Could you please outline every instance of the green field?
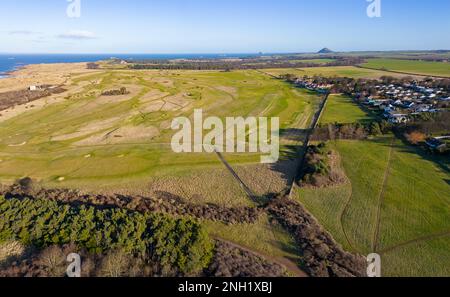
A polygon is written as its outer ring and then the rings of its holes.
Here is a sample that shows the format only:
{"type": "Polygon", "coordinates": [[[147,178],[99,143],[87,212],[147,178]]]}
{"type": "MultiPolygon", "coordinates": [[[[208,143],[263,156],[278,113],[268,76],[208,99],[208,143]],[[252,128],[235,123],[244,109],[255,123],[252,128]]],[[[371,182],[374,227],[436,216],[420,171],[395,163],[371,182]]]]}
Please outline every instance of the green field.
{"type": "MultiPolygon", "coordinates": [[[[424,155],[419,149],[406,145],[391,135],[387,135],[368,140],[340,140],[329,142],[330,147],[340,155],[343,169],[348,178],[346,183],[326,188],[300,188],[298,200],[306,206],[344,248],[366,255],[373,252],[382,253],[383,273],[390,276],[450,275],[449,267],[440,260],[450,258],[450,249],[443,247],[450,234],[450,210],[448,206],[450,202],[450,174],[445,168],[446,162],[441,158],[424,155]],[[420,248],[427,250],[427,256],[420,257],[420,248]]],[[[320,123],[345,123],[364,122],[372,119],[350,99],[340,95],[331,95],[320,123]]]]}
{"type": "Polygon", "coordinates": [[[450,77],[450,63],[440,62],[417,61],[413,60],[387,59],[369,59],[366,63],[362,65],[362,66],[374,69],[386,70],[414,74],[439,76],[450,77]]]}
{"type": "Polygon", "coordinates": [[[321,119],[321,124],[338,123],[342,124],[359,122],[362,123],[372,120],[372,117],[362,110],[350,97],[343,95],[331,94],[328,98],[327,104],[321,119]]]}
{"type": "Polygon", "coordinates": [[[355,78],[355,79],[362,78],[367,78],[374,79],[379,78],[382,76],[390,75],[393,76],[405,76],[403,75],[396,75],[385,71],[369,69],[361,68],[350,66],[335,66],[331,67],[312,67],[308,68],[276,69],[265,69],[264,72],[277,76],[284,74],[293,74],[299,77],[308,76],[313,76],[315,75],[327,77],[332,77],[337,76],[355,78]]]}
{"type": "Polygon", "coordinates": [[[450,257],[450,250],[441,247],[433,250],[431,241],[427,249],[429,253],[426,257],[435,260],[418,271],[414,269],[421,260],[413,257],[414,249],[432,240],[426,237],[450,231],[450,208],[450,187],[448,183],[450,174],[439,167],[435,162],[422,158],[415,149],[407,146],[390,136],[365,141],[337,141],[330,144],[341,155],[344,170],[350,181],[348,184],[326,189],[300,189],[299,199],[319,220],[345,248],[365,254],[376,251],[382,254],[386,260],[383,266],[387,275],[434,275],[449,275],[448,265],[438,259],[450,257]],[[393,264],[390,260],[393,254],[402,257],[393,264]],[[414,240],[419,242],[405,246],[401,245],[414,240]]]}
{"type": "MultiPolygon", "coordinates": [[[[329,142],[329,146],[340,155],[342,168],[349,179],[346,183],[325,188],[299,188],[298,198],[314,215],[344,248],[365,255],[374,252],[382,254],[383,274],[389,276],[448,276],[450,272],[449,267],[444,260],[450,258],[450,246],[446,244],[450,235],[450,172],[446,169],[446,162],[443,158],[427,155],[418,148],[406,145],[391,134],[366,140],[338,140],[329,142]]],[[[371,119],[357,105],[348,98],[337,95],[331,95],[322,119],[322,123],[340,123],[363,122],[371,119]]]]}

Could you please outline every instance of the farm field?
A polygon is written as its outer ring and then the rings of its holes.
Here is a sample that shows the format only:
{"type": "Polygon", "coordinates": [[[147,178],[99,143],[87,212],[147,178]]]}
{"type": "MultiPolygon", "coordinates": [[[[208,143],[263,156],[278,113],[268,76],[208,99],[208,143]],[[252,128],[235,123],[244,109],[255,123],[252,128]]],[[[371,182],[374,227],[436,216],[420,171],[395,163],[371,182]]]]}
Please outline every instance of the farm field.
{"type": "Polygon", "coordinates": [[[332,67],[317,67],[285,69],[267,69],[263,70],[263,71],[272,75],[277,76],[284,74],[293,74],[299,77],[319,75],[319,76],[332,77],[337,76],[355,78],[355,79],[362,78],[367,78],[374,79],[379,78],[387,75],[399,77],[404,76],[390,73],[385,71],[369,69],[355,67],[353,66],[334,66],[332,67]]]}
{"type": "Polygon", "coordinates": [[[321,124],[338,123],[342,124],[359,122],[362,123],[372,120],[372,117],[360,108],[356,102],[355,104],[350,97],[343,95],[333,94],[328,97],[327,104],[321,119],[321,124]]]}
{"type": "Polygon", "coordinates": [[[391,59],[369,59],[363,66],[368,68],[401,72],[413,74],[428,75],[450,77],[450,63],[409,60],[391,59]]]}
{"type": "MultiPolygon", "coordinates": [[[[170,129],[172,119],[179,116],[192,117],[194,109],[203,109],[204,116],[217,116],[223,119],[229,116],[279,116],[282,129],[305,128],[309,122],[320,98],[313,93],[294,88],[287,84],[255,71],[220,72],[216,71],[103,71],[99,73],[73,75],[67,86],[69,92],[62,94],[53,104],[32,102],[27,110],[12,117],[0,118],[0,177],[1,183],[10,183],[21,177],[29,176],[48,187],[65,187],[92,191],[134,194],[151,194],[158,191],[167,191],[198,203],[208,202],[229,205],[248,205],[249,201],[238,184],[215,154],[200,153],[194,154],[176,154],[171,151],[170,141],[174,131],[170,129]],[[130,94],[117,96],[103,96],[102,91],[126,87],[130,94]]],[[[224,154],[228,162],[237,167],[259,165],[260,156],[256,154],[224,154]]],[[[274,172],[271,176],[273,187],[278,189],[286,185],[285,172],[274,172]]],[[[291,133],[282,138],[282,145],[292,145],[301,142],[291,133]]],[[[288,161],[289,157],[284,155],[284,160],[288,161]]]]}
{"type": "Polygon", "coordinates": [[[415,149],[405,145],[391,136],[384,136],[372,140],[362,141],[347,141],[341,140],[330,143],[342,158],[342,165],[349,180],[349,183],[331,188],[317,189],[300,189],[298,198],[319,220],[345,248],[365,254],[377,251],[385,259],[383,266],[385,275],[448,275],[448,266],[441,260],[450,257],[448,249],[443,248],[443,243],[449,237],[433,238],[437,235],[450,232],[450,223],[448,219],[450,215],[450,189],[448,182],[450,174],[442,169],[433,161],[422,158],[415,149]],[[427,249],[427,267],[422,266],[425,260],[418,256],[421,245],[427,249]]]}

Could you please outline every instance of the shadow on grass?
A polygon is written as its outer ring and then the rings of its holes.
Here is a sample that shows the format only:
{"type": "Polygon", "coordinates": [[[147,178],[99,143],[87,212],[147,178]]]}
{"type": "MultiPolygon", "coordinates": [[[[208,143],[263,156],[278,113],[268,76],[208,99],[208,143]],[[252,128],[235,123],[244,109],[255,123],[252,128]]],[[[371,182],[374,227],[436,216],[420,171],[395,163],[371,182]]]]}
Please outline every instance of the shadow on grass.
{"type": "Polygon", "coordinates": [[[288,141],[292,144],[282,145],[280,148],[280,156],[279,161],[275,163],[270,165],[270,170],[281,173],[281,177],[287,181],[288,181],[288,187],[292,181],[297,181],[300,171],[305,149],[304,145],[308,135],[310,131],[309,129],[302,129],[291,128],[280,130],[281,140],[283,142],[288,141]]]}

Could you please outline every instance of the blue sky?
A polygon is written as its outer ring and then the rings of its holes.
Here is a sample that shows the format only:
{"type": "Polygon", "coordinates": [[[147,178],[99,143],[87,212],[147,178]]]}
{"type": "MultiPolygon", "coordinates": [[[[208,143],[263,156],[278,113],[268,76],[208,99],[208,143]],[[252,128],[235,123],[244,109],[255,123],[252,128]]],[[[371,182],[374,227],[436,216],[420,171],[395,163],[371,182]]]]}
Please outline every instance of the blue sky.
{"type": "Polygon", "coordinates": [[[327,46],[335,51],[384,50],[450,49],[450,0],[382,0],[382,18],[368,18],[365,11],[369,3],[365,0],[138,0],[81,0],[81,18],[70,18],[66,16],[67,0],[0,0],[0,52],[19,53],[239,53],[268,52],[311,52],[327,46]]]}

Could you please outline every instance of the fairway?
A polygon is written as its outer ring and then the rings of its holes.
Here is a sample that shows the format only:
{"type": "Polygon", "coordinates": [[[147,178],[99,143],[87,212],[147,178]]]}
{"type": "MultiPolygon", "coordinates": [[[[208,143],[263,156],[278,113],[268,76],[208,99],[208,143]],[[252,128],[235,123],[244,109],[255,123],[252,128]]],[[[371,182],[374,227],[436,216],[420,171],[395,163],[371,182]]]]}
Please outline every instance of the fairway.
{"type": "Polygon", "coordinates": [[[433,235],[440,234],[450,231],[450,208],[450,187],[447,182],[450,178],[450,174],[444,171],[434,162],[419,155],[415,148],[408,147],[391,136],[387,136],[365,141],[346,141],[342,140],[329,143],[341,156],[344,169],[350,181],[349,183],[332,188],[318,189],[301,189],[298,198],[324,225],[345,248],[367,254],[375,251],[381,253],[386,260],[396,257],[395,263],[385,260],[384,268],[387,275],[446,275],[449,266],[438,260],[450,257],[449,251],[444,249],[438,243],[445,239],[432,241],[433,235]],[[434,269],[416,266],[422,260],[414,258],[417,253],[417,247],[426,245],[429,259],[434,259],[433,263],[427,264],[434,269]],[[414,242],[403,246],[410,241],[414,242]]]}
{"type": "Polygon", "coordinates": [[[265,72],[275,76],[279,76],[283,74],[293,74],[299,77],[307,76],[311,76],[338,77],[346,77],[358,79],[359,78],[377,79],[383,76],[389,75],[399,77],[403,76],[390,73],[385,71],[369,69],[360,68],[352,66],[333,66],[331,67],[318,67],[300,68],[296,68],[272,69],[268,69],[262,70],[265,72]]]}
{"type": "Polygon", "coordinates": [[[394,71],[413,74],[428,75],[450,77],[450,63],[446,62],[435,62],[421,61],[411,60],[389,59],[369,59],[366,63],[361,66],[374,69],[394,71]]]}
{"type": "MultiPolygon", "coordinates": [[[[32,109],[2,122],[0,129],[0,178],[3,183],[9,183],[26,176],[31,177],[46,186],[76,188],[91,191],[149,194],[160,191],[167,191],[198,203],[210,202],[228,205],[248,205],[249,201],[240,187],[215,154],[201,153],[176,154],[172,151],[170,143],[174,132],[170,127],[172,120],[180,116],[192,118],[194,109],[203,109],[204,116],[215,116],[221,118],[240,116],[244,117],[253,116],[279,117],[281,128],[285,130],[306,128],[321,98],[313,93],[297,89],[288,84],[254,70],[232,72],[210,71],[105,71],[94,74],[73,76],[68,86],[69,91],[55,103],[32,109]],[[103,91],[126,87],[130,94],[115,96],[104,96],[103,91]]],[[[259,154],[224,154],[227,161],[243,170],[248,166],[260,166],[259,154]]],[[[258,192],[264,194],[272,189],[282,189],[287,182],[286,172],[273,172],[268,165],[264,169],[270,176],[273,185],[258,192]]],[[[286,134],[286,139],[282,136],[282,145],[299,145],[301,139],[293,139],[286,134]]],[[[263,173],[258,181],[265,185],[263,173]]]]}
{"type": "Polygon", "coordinates": [[[321,124],[337,123],[341,124],[354,123],[363,123],[371,121],[373,118],[360,108],[358,104],[354,102],[350,97],[343,95],[333,94],[328,97],[327,104],[321,119],[321,124]]]}

